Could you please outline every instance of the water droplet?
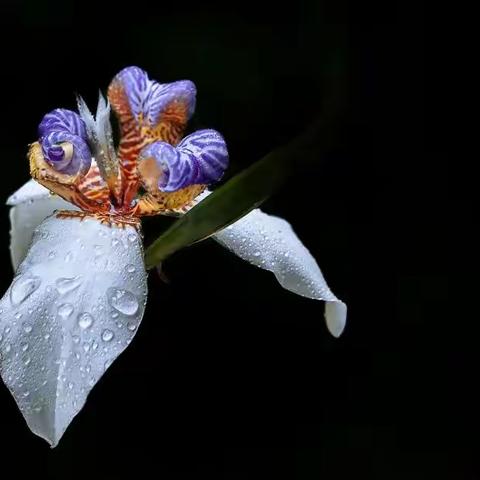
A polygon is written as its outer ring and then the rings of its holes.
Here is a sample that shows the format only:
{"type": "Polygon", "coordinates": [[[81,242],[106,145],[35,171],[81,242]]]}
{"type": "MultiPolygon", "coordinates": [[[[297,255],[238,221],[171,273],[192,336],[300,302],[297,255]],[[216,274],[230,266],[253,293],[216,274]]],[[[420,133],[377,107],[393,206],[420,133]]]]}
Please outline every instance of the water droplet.
{"type": "Polygon", "coordinates": [[[13,305],[19,305],[34,292],[37,290],[41,283],[40,277],[29,277],[19,276],[14,282],[11,287],[10,294],[10,300],[13,305]]]}
{"type": "Polygon", "coordinates": [[[139,306],[138,301],[134,294],[126,290],[115,288],[109,288],[107,291],[107,297],[110,304],[114,309],[123,314],[128,316],[134,315],[137,311],[139,306]]]}
{"type": "Polygon", "coordinates": [[[256,251],[256,253],[255,251],[253,255],[256,257],[258,257],[262,254],[261,253],[260,251],[256,251]]]}
{"type": "Polygon", "coordinates": [[[24,365],[27,366],[31,363],[31,359],[30,357],[26,357],[24,360],[24,365]]]}
{"type": "Polygon", "coordinates": [[[128,240],[132,243],[136,241],[137,239],[137,235],[136,235],[132,233],[133,234],[129,234],[127,238],[128,238],[128,240]]]}
{"type": "Polygon", "coordinates": [[[105,329],[102,333],[102,335],[101,337],[103,341],[107,342],[111,341],[114,337],[114,333],[110,330],[109,329],[105,329]]]}
{"type": "Polygon", "coordinates": [[[129,323],[127,326],[127,327],[130,331],[134,331],[137,327],[138,326],[134,323],[129,323]]]}
{"type": "Polygon", "coordinates": [[[48,256],[49,259],[52,260],[55,258],[56,254],[56,252],[52,251],[51,251],[48,256]]]}
{"type": "Polygon", "coordinates": [[[7,343],[5,346],[5,352],[8,353],[11,351],[11,344],[7,343]]]}
{"type": "Polygon", "coordinates": [[[4,329],[4,333],[7,334],[11,331],[11,328],[8,326],[7,325],[4,329]]]}
{"type": "Polygon", "coordinates": [[[23,395],[25,398],[29,396],[30,394],[30,392],[29,391],[25,391],[24,390],[23,395]]]}
{"type": "Polygon", "coordinates": [[[128,266],[127,264],[126,270],[127,268],[127,272],[131,273],[135,272],[136,269],[134,265],[130,264],[128,266]]]}
{"type": "Polygon", "coordinates": [[[114,319],[118,318],[119,315],[118,312],[113,312],[111,315],[112,319],[114,319]]]}
{"type": "Polygon", "coordinates": [[[117,246],[120,242],[118,239],[114,238],[111,243],[113,247],[117,246]]]}
{"type": "Polygon", "coordinates": [[[86,329],[90,328],[94,322],[93,318],[89,313],[85,312],[79,315],[78,319],[78,323],[79,327],[85,330],[86,329]]]}
{"type": "Polygon", "coordinates": [[[92,347],[93,350],[97,350],[98,346],[98,343],[95,341],[94,340],[92,347]]]}
{"type": "Polygon", "coordinates": [[[21,348],[23,352],[27,351],[29,347],[29,344],[25,342],[22,342],[20,345],[21,348]]]}
{"type": "Polygon", "coordinates": [[[78,344],[80,341],[80,337],[76,335],[74,335],[73,334],[72,339],[75,344],[78,344]]]}
{"type": "Polygon", "coordinates": [[[68,384],[68,388],[71,390],[72,390],[74,386],[73,382],[69,382],[68,384]]]}
{"type": "Polygon", "coordinates": [[[15,314],[15,317],[17,320],[21,318],[23,315],[23,314],[19,312],[15,314]]]}
{"type": "Polygon", "coordinates": [[[49,335],[48,333],[44,335],[44,339],[47,340],[50,338],[50,333],[49,335]]]}
{"type": "Polygon", "coordinates": [[[72,291],[80,286],[81,282],[81,276],[75,276],[77,277],[65,278],[61,278],[57,279],[56,284],[56,288],[58,292],[62,295],[63,295],[72,291]]]}
{"type": "Polygon", "coordinates": [[[26,334],[27,333],[31,333],[33,329],[33,327],[32,326],[27,324],[28,325],[24,325],[23,328],[26,334]]]}
{"type": "Polygon", "coordinates": [[[58,315],[64,319],[68,318],[72,313],[74,310],[74,308],[72,304],[66,303],[67,304],[62,304],[58,309],[58,315]]]}
{"type": "Polygon", "coordinates": [[[83,345],[83,351],[84,349],[85,353],[89,353],[88,352],[90,349],[90,344],[87,342],[86,341],[83,345]]]}

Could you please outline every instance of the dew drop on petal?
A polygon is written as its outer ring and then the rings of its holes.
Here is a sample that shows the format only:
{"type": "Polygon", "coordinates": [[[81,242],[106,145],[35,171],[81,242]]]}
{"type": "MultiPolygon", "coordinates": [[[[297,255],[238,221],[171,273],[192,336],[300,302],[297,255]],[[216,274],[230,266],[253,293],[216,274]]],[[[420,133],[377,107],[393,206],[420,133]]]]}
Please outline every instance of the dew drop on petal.
{"type": "Polygon", "coordinates": [[[64,319],[68,318],[73,312],[74,308],[73,305],[66,303],[67,304],[62,304],[58,309],[58,315],[64,319]]]}
{"type": "Polygon", "coordinates": [[[135,272],[136,269],[134,265],[130,264],[128,266],[127,264],[126,270],[127,268],[127,272],[131,273],[135,272]]]}
{"type": "Polygon", "coordinates": [[[102,333],[101,337],[103,341],[108,342],[109,342],[114,338],[114,334],[111,330],[107,329],[105,329],[102,333]]]}
{"type": "Polygon", "coordinates": [[[14,282],[11,287],[10,294],[10,299],[12,304],[16,306],[20,304],[34,292],[37,290],[41,283],[40,277],[31,277],[19,276],[14,282]]]}
{"type": "Polygon", "coordinates": [[[85,330],[86,329],[90,328],[94,322],[93,318],[88,312],[84,312],[78,316],[78,323],[79,327],[85,330]]]}
{"type": "Polygon", "coordinates": [[[60,278],[56,280],[56,288],[59,294],[63,295],[72,291],[77,288],[81,285],[81,276],[75,276],[77,277],[65,278],[60,278]]]}
{"type": "Polygon", "coordinates": [[[135,295],[129,291],[112,287],[107,290],[107,297],[110,304],[114,309],[123,314],[129,316],[133,315],[137,312],[139,305],[138,301],[135,295]]]}
{"type": "Polygon", "coordinates": [[[31,333],[33,329],[34,328],[30,325],[26,324],[26,326],[25,324],[23,328],[25,332],[26,333],[31,333]]]}

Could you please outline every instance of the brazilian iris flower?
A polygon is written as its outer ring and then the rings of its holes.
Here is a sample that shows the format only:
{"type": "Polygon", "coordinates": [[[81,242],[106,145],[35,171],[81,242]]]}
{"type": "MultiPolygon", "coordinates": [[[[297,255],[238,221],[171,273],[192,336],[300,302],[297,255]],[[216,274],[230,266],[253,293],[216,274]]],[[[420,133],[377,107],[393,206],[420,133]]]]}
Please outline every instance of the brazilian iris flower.
{"type": "MultiPolygon", "coordinates": [[[[107,100],[100,94],[96,116],[92,115],[82,98],[78,98],[78,113],[63,109],[55,109],[43,117],[38,129],[39,138],[29,149],[31,180],[9,198],[11,227],[11,257],[15,273],[12,284],[0,301],[0,374],[32,431],[55,447],[72,420],[82,408],[90,391],[117,357],[132,341],[143,317],[147,298],[147,279],[141,229],[141,217],[156,215],[182,215],[208,195],[207,188],[221,178],[228,165],[228,153],[224,138],[216,130],[204,129],[183,137],[185,127],[195,109],[196,87],[187,80],[164,84],[151,80],[141,68],[128,67],[115,76],[108,89],[107,100]],[[118,147],[114,146],[110,116],[112,107],[119,123],[120,139],[118,147]]],[[[334,336],[339,336],[346,324],[346,307],[329,289],[316,262],[286,221],[256,209],[212,236],[219,243],[244,260],[272,272],[283,287],[302,296],[325,301],[325,316],[328,328],[334,336]]]]}

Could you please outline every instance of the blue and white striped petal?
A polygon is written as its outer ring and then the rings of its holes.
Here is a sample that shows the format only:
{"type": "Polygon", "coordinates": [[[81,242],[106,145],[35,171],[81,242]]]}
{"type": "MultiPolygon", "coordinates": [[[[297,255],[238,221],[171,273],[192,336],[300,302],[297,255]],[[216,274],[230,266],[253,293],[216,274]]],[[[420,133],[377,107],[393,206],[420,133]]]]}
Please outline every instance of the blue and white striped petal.
{"type": "Polygon", "coordinates": [[[139,155],[140,162],[154,160],[158,168],[158,189],[165,192],[172,192],[191,185],[201,184],[209,185],[219,180],[223,175],[228,165],[228,152],[224,138],[215,130],[206,129],[197,131],[186,137],[175,147],[165,142],[154,142],[143,149],[139,155]]]}
{"type": "Polygon", "coordinates": [[[145,122],[152,127],[156,125],[160,121],[162,113],[173,103],[184,103],[186,106],[188,120],[193,114],[195,109],[196,97],[196,88],[192,81],[187,80],[183,80],[170,83],[162,84],[148,78],[147,73],[138,67],[132,66],[124,69],[115,76],[112,83],[117,83],[122,85],[128,100],[131,111],[139,123],[145,122]]]}
{"type": "Polygon", "coordinates": [[[86,127],[84,122],[79,115],[74,112],[63,109],[56,109],[44,116],[38,128],[43,155],[48,164],[52,166],[58,172],[70,175],[85,174],[89,169],[91,165],[92,155],[88,145],[86,127]]]}

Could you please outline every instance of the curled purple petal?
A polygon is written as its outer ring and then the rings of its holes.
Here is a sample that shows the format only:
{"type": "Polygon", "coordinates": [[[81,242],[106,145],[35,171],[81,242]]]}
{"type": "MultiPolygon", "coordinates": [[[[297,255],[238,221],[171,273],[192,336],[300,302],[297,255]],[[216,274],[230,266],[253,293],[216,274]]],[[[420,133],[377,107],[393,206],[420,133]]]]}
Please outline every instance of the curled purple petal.
{"type": "Polygon", "coordinates": [[[168,106],[174,102],[183,102],[186,106],[186,111],[187,119],[191,118],[195,110],[196,98],[196,88],[193,82],[186,80],[182,80],[171,83],[161,84],[154,81],[150,81],[149,86],[143,105],[144,117],[147,119],[149,124],[154,125],[159,121],[162,113],[166,110],[168,106]]]}
{"type": "Polygon", "coordinates": [[[173,192],[190,185],[205,184],[212,184],[221,178],[228,165],[228,153],[225,141],[219,133],[213,130],[200,130],[188,136],[176,147],[164,142],[155,142],[145,147],[140,154],[140,161],[153,158],[162,173],[159,177],[158,188],[165,192],[173,192]]]}
{"type": "Polygon", "coordinates": [[[90,167],[91,163],[92,155],[88,146],[86,127],[84,122],[79,115],[74,112],[63,109],[56,109],[44,116],[38,128],[43,154],[47,162],[59,172],[71,175],[78,173],[86,173],[90,167]]]}
{"type": "Polygon", "coordinates": [[[38,127],[39,136],[42,137],[47,135],[53,131],[64,131],[81,137],[85,139],[87,138],[86,128],[85,124],[79,115],[72,111],[64,109],[55,109],[44,116],[38,127]]]}
{"type": "Polygon", "coordinates": [[[141,119],[153,126],[158,123],[163,112],[174,102],[181,103],[186,106],[186,114],[188,119],[193,115],[196,101],[196,88],[192,81],[186,80],[178,81],[171,83],[161,84],[153,80],[149,79],[147,73],[138,67],[132,66],[124,69],[115,77],[112,83],[117,82],[123,85],[129,104],[132,113],[139,122],[141,119]]]}
{"type": "Polygon", "coordinates": [[[125,68],[118,73],[113,80],[112,83],[118,83],[122,85],[128,99],[130,110],[137,120],[143,111],[143,102],[147,89],[147,85],[149,81],[146,72],[135,66],[125,68]]]}

